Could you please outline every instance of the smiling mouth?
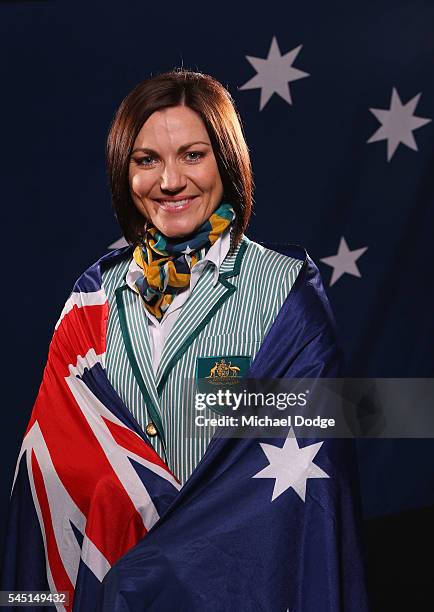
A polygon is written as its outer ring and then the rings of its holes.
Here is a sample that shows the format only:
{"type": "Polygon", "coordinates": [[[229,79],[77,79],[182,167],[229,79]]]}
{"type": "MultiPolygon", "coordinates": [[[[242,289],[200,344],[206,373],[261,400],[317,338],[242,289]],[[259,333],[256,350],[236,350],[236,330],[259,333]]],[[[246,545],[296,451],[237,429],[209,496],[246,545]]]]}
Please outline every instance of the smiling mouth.
{"type": "Polygon", "coordinates": [[[180,212],[188,208],[192,202],[197,196],[190,197],[176,200],[164,200],[162,199],[153,201],[161,208],[166,211],[173,212],[180,212]]]}

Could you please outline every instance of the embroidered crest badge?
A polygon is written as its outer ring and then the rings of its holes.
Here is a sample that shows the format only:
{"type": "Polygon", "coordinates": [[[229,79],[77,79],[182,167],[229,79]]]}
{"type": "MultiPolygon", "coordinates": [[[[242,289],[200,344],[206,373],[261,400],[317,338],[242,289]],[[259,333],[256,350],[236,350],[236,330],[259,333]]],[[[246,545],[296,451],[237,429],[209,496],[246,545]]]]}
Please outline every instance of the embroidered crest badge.
{"type": "MultiPolygon", "coordinates": [[[[241,383],[248,371],[252,360],[251,356],[247,355],[220,355],[209,357],[198,357],[196,364],[196,388],[198,393],[213,394],[216,392],[216,387],[224,391],[225,389],[241,383]]],[[[213,412],[221,414],[225,412],[213,405],[207,407],[213,412]]]]}
{"type": "Polygon", "coordinates": [[[214,366],[210,370],[210,372],[206,379],[213,379],[213,382],[219,382],[218,379],[227,379],[228,377],[233,378],[238,378],[241,369],[239,366],[233,365],[230,360],[228,364],[223,357],[219,362],[215,362],[214,366]]]}
{"type": "Polygon", "coordinates": [[[226,386],[231,385],[238,384],[242,378],[246,375],[251,363],[251,356],[245,355],[234,355],[224,356],[223,355],[210,357],[197,357],[196,378],[200,383],[200,388],[206,387],[210,388],[210,385],[226,386]]]}

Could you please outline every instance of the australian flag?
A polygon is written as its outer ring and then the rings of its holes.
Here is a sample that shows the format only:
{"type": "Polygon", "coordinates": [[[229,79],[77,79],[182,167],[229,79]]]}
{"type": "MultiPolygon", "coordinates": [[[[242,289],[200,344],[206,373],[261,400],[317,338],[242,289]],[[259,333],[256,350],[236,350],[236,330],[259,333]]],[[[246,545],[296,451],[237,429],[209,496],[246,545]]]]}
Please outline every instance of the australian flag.
{"type": "MultiPolygon", "coordinates": [[[[2,589],[69,591],[69,604],[57,608],[84,611],[98,610],[207,611],[334,612],[367,610],[362,557],[358,536],[357,508],[354,499],[354,473],[351,449],[344,440],[297,440],[291,428],[283,439],[227,438],[215,435],[196,470],[182,488],[166,465],[148,444],[135,421],[110,384],[104,369],[105,335],[108,307],[100,279],[104,257],[79,279],[56,327],[41,387],[24,440],[13,487],[11,514],[2,585],[2,589]]],[[[292,290],[252,364],[248,376],[252,378],[312,378],[338,375],[339,356],[332,317],[316,267],[301,248],[290,253],[305,261],[292,290]]],[[[123,250],[107,257],[123,257],[123,250]]]]}

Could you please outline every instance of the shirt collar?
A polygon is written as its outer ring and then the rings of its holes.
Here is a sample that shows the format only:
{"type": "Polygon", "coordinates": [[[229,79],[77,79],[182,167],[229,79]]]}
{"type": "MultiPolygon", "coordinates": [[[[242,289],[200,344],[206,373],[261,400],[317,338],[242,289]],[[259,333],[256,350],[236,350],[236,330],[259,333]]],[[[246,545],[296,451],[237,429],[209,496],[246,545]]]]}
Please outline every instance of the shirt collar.
{"type": "Polygon", "coordinates": [[[192,274],[197,268],[200,274],[203,270],[207,266],[208,262],[214,266],[214,286],[217,284],[220,272],[220,268],[230,249],[230,228],[228,228],[209,249],[204,257],[191,268],[192,274]]]}

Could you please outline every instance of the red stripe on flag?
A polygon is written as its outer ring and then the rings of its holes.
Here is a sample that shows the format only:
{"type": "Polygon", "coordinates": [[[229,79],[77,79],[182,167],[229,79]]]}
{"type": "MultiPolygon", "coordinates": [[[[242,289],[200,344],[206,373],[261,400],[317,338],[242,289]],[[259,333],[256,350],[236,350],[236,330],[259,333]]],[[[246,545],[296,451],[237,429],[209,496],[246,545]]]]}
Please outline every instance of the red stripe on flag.
{"type": "Polygon", "coordinates": [[[140,540],[147,532],[142,519],[128,498],[121,484],[114,478],[108,477],[98,479],[87,519],[86,528],[86,533],[89,538],[98,548],[112,565],[140,540]]]}
{"type": "Polygon", "coordinates": [[[174,476],[170,470],[161,458],[153,448],[139,437],[139,436],[129,429],[121,426],[105,418],[103,418],[115,441],[126,450],[134,453],[146,460],[149,461],[162,468],[171,475],[174,476]]]}

